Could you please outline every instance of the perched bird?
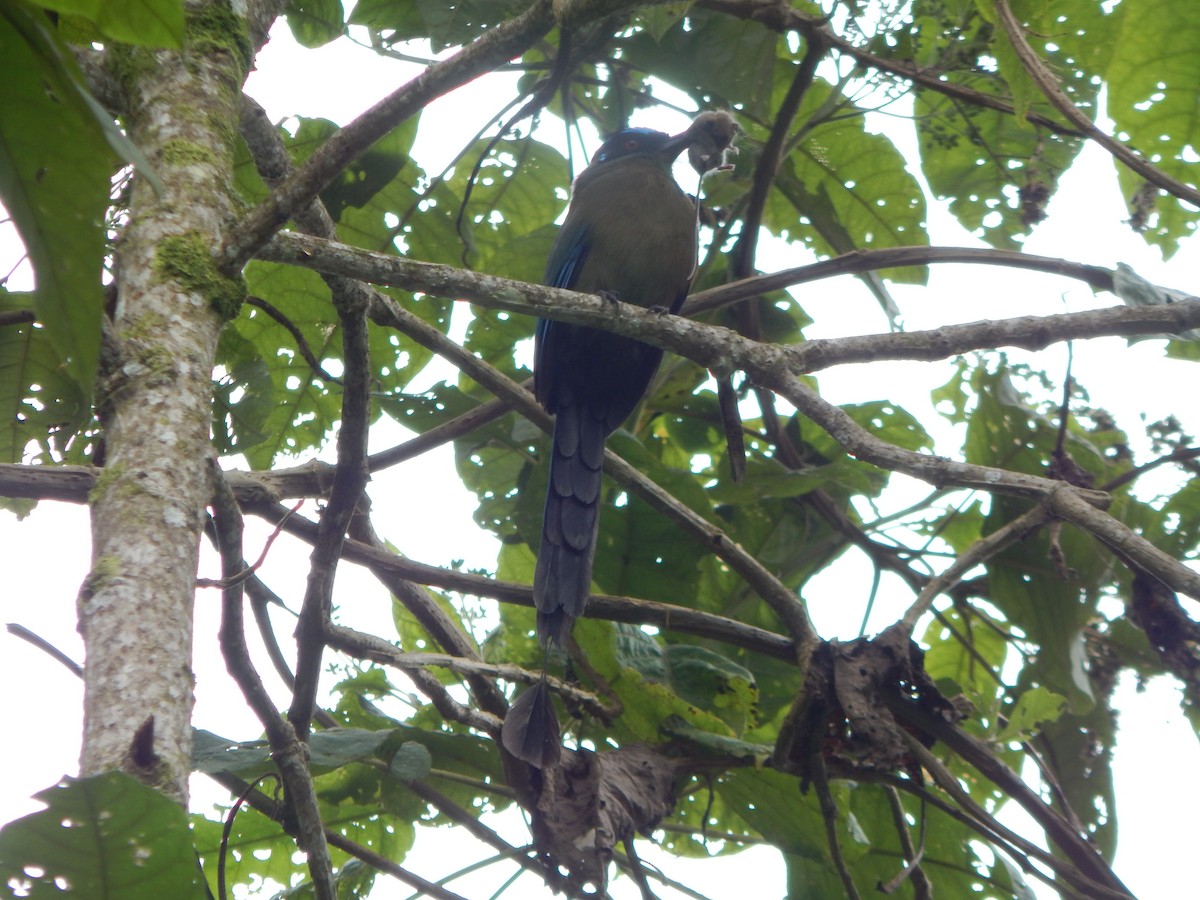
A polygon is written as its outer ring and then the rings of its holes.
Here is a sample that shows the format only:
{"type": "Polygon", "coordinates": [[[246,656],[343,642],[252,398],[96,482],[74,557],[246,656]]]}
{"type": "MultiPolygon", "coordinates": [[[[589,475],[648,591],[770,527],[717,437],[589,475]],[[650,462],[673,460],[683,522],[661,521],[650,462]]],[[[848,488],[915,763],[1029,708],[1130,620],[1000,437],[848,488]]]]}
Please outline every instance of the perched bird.
{"type": "MultiPolygon", "coordinates": [[[[626,129],[608,137],[576,180],[566,218],[550,253],[544,280],[547,285],[592,293],[640,306],[676,312],[687,295],[697,260],[697,214],[695,202],[679,188],[670,170],[682,151],[690,150],[692,166],[701,174],[719,165],[736,129],[727,113],[705,113],[686,131],[674,136],[643,128],[626,129]]],[[[535,335],[534,386],[536,398],[555,418],[544,520],[533,588],[539,639],[544,646],[565,645],[575,619],[582,615],[589,592],[598,531],[602,465],[606,438],[621,425],[640,401],[660,362],[663,351],[636,340],[589,327],[541,319],[535,335]]],[[[517,700],[505,721],[504,744],[513,754],[535,765],[551,764],[558,754],[558,728],[544,679],[517,700]]]]}
{"type": "MultiPolygon", "coordinates": [[[[574,620],[582,614],[588,594],[598,528],[602,462],[606,437],[621,425],[641,399],[660,362],[662,350],[632,339],[589,327],[541,319],[535,337],[534,388],[539,403],[556,417],[543,529],[534,583],[539,639],[564,646],[574,620]]],[[[544,281],[548,285],[603,295],[641,306],[677,311],[686,296],[696,261],[695,207],[670,174],[673,161],[692,143],[688,131],[673,138],[661,132],[635,128],[614,134],[602,145],[576,182],[568,214],[550,254],[544,281]]]]}

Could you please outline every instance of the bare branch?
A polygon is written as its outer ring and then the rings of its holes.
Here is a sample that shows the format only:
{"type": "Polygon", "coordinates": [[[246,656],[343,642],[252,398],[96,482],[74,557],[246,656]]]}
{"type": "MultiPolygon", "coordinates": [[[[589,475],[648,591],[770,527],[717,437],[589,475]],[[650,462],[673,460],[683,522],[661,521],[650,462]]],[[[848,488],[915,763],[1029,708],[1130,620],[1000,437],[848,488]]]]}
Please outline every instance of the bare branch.
{"type": "Polygon", "coordinates": [[[272,749],[272,755],[284,784],[293,825],[289,830],[296,834],[299,846],[306,852],[315,893],[320,900],[336,900],[332,870],[313,783],[307,767],[306,749],[290,723],[281,717],[266,691],[249,655],[244,630],[242,582],[232,577],[245,568],[242,550],[242,518],[235,499],[214,463],[213,522],[216,530],[224,577],[230,584],[222,591],[222,617],[219,640],[227,668],[263,726],[272,749]]]}

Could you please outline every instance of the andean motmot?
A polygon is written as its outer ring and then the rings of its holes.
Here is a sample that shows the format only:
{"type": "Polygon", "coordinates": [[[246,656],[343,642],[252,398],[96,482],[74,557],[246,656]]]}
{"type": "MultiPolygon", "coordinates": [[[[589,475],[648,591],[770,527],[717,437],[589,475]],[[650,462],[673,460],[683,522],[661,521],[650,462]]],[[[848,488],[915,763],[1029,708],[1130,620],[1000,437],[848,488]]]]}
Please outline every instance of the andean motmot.
{"type": "MultiPolygon", "coordinates": [[[[737,127],[727,113],[704,113],[678,136],[643,128],[625,129],[607,138],[575,181],[568,213],[550,252],[544,279],[547,285],[600,295],[640,306],[677,313],[688,292],[697,261],[697,211],[695,203],[677,184],[670,170],[680,153],[687,148],[692,166],[702,175],[720,164],[737,127]]],[[[601,473],[606,439],[638,405],[659,365],[663,351],[632,338],[581,325],[539,319],[535,335],[534,388],[537,399],[555,418],[543,527],[533,589],[540,643],[564,647],[575,619],[583,614],[589,592],[599,524],[601,473]]],[[[515,755],[535,765],[549,764],[558,756],[558,729],[544,679],[516,701],[505,723],[504,745],[515,755]]]]}

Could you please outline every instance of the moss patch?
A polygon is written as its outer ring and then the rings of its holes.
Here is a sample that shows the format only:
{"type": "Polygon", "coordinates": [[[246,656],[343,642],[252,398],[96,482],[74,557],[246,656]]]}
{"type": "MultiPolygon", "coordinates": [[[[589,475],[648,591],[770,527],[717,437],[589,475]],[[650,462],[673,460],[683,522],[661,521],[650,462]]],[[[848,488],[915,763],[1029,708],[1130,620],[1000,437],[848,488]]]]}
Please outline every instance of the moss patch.
{"type": "Polygon", "coordinates": [[[220,273],[208,244],[196,231],[165,238],[159,245],[156,256],[156,266],[159,272],[176,280],[181,286],[206,298],[213,309],[227,321],[237,317],[247,292],[246,285],[241,277],[231,278],[220,273]]]}
{"type": "Polygon", "coordinates": [[[233,12],[232,7],[218,3],[208,3],[197,9],[189,10],[187,21],[187,41],[191,48],[201,53],[217,50],[229,52],[238,62],[243,73],[248,71],[254,60],[254,50],[245,20],[233,12]]]}
{"type": "Polygon", "coordinates": [[[153,49],[114,42],[106,54],[109,70],[128,96],[136,96],[137,86],[142,79],[157,69],[158,64],[153,49]]]}
{"type": "Polygon", "coordinates": [[[210,164],[216,162],[215,155],[210,149],[196,142],[182,139],[175,139],[165,142],[162,147],[161,154],[163,161],[169,165],[210,164]]]}
{"type": "Polygon", "coordinates": [[[115,482],[120,478],[124,468],[120,466],[105,466],[100,469],[95,482],[88,495],[88,500],[91,505],[99,501],[111,486],[115,482]]]}

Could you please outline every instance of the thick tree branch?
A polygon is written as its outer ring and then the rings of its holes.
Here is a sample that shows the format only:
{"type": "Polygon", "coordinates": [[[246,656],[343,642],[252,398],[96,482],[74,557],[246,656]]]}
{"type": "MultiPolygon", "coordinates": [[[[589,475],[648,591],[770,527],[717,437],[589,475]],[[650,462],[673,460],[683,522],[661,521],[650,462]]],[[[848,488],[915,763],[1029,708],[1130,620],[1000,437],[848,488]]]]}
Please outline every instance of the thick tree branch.
{"type": "Polygon", "coordinates": [[[1175,591],[1186,594],[1194,599],[1200,599],[1200,574],[1159,549],[1121,522],[1087,504],[1074,491],[1061,491],[1047,497],[1047,506],[1055,516],[1075,525],[1082,530],[1092,534],[1108,546],[1113,552],[1135,568],[1140,568],[1152,573],[1175,591]]]}
{"type": "MultiPolygon", "coordinates": [[[[659,316],[636,307],[608,303],[571,292],[358,249],[292,233],[279,234],[264,250],[261,257],[437,296],[466,300],[484,306],[588,325],[641,338],[691,358],[717,372],[742,367],[724,361],[726,329],[682,322],[677,317],[659,316]],[[708,336],[693,343],[680,337],[685,334],[708,336]]],[[[794,372],[811,372],[837,364],[885,359],[929,360],[946,358],[973,350],[1005,345],[1039,349],[1064,340],[1108,336],[1179,334],[1200,326],[1200,299],[1154,306],[1120,307],[1085,312],[972,323],[927,331],[828,339],[776,350],[786,353],[794,372]]],[[[834,260],[740,282],[717,290],[738,289],[735,297],[723,296],[721,304],[703,303],[685,306],[685,312],[698,312],[792,284],[860,270],[937,262],[985,262],[1064,274],[1084,280],[1095,288],[1112,290],[1112,271],[1060,260],[965,248],[898,248],[892,251],[857,251],[834,260]]],[[[696,297],[712,297],[710,291],[696,297]]]]}

